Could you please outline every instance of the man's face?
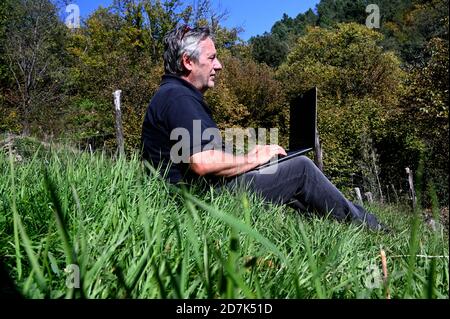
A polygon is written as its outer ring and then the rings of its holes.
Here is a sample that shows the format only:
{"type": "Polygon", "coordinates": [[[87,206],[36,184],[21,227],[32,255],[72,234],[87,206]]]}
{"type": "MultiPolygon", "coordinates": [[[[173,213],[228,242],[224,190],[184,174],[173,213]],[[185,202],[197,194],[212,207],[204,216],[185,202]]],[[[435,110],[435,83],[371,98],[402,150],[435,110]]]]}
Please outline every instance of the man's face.
{"type": "Polygon", "coordinates": [[[216,72],[222,69],[222,65],[217,58],[217,54],[214,43],[210,38],[208,38],[200,42],[199,46],[200,54],[198,61],[190,61],[189,67],[191,71],[187,78],[187,80],[203,93],[209,88],[213,88],[215,84],[216,72]]]}

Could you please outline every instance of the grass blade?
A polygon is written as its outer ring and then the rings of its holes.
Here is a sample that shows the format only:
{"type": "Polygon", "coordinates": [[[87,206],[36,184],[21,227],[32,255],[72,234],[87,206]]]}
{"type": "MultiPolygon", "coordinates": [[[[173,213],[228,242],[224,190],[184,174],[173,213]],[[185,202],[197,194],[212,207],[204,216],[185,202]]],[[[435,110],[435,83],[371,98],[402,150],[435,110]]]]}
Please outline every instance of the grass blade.
{"type": "Polygon", "coordinates": [[[235,217],[220,211],[209,205],[199,200],[192,195],[184,191],[184,196],[195,204],[211,214],[212,216],[221,220],[237,230],[249,235],[264,246],[271,251],[276,255],[285,263],[287,263],[287,260],[283,253],[269,240],[263,236],[257,231],[244,223],[235,217]]]}
{"type": "Polygon", "coordinates": [[[320,274],[319,274],[317,265],[316,261],[312,252],[311,245],[308,237],[304,228],[303,222],[299,219],[299,229],[305,245],[305,248],[307,252],[310,269],[312,273],[312,276],[317,295],[320,299],[325,299],[325,294],[320,279],[320,274]]]}

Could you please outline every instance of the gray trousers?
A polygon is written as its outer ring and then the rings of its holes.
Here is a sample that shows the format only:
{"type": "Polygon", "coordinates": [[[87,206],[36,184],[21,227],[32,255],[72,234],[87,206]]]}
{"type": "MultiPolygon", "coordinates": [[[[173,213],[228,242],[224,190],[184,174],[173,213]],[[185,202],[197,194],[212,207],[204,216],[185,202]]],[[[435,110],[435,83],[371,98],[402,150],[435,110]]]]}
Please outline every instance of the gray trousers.
{"type": "Polygon", "coordinates": [[[294,208],[303,213],[315,213],[324,216],[329,214],[336,219],[340,221],[350,221],[359,224],[365,223],[370,229],[378,230],[382,227],[379,223],[374,215],[367,212],[364,208],[349,201],[344,196],[328,179],[307,156],[299,156],[288,160],[278,163],[276,169],[272,166],[259,170],[253,170],[243,174],[229,181],[225,187],[231,189],[235,189],[240,187],[244,187],[260,195],[268,201],[277,204],[286,204],[294,208]]]}

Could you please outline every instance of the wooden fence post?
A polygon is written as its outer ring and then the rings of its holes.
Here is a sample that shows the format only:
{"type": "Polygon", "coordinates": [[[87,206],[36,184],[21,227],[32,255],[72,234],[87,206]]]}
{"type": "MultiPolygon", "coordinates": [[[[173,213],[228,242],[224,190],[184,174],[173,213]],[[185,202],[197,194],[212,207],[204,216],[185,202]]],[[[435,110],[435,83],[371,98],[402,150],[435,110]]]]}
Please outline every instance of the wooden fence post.
{"type": "Polygon", "coordinates": [[[405,170],[406,170],[406,173],[408,176],[409,190],[412,201],[413,212],[414,210],[415,212],[417,202],[414,188],[413,175],[413,173],[411,169],[407,167],[405,170]]]}
{"type": "Polygon", "coordinates": [[[389,192],[389,186],[386,185],[386,194],[385,192],[387,199],[387,203],[390,204],[391,202],[391,200],[389,192]]]}
{"type": "Polygon", "coordinates": [[[399,202],[399,198],[396,190],[393,184],[391,184],[391,186],[395,196],[396,204],[400,203],[399,202]]]}
{"type": "Polygon", "coordinates": [[[363,201],[361,193],[360,188],[356,187],[357,188],[354,188],[357,198],[358,202],[361,206],[363,205],[363,201]]]}
{"type": "Polygon", "coordinates": [[[115,118],[116,138],[118,147],[118,151],[120,155],[124,155],[124,139],[122,122],[121,105],[120,98],[122,90],[116,90],[113,94],[114,98],[115,110],[115,118]]]}
{"type": "MultiPolygon", "coordinates": [[[[316,125],[315,143],[314,148],[315,146],[314,153],[314,161],[317,167],[322,171],[323,171],[323,155],[321,146],[320,141],[319,132],[317,127],[316,125]]],[[[318,90],[316,86],[315,89],[315,101],[317,101],[318,90]]]]}
{"type": "Polygon", "coordinates": [[[381,185],[379,178],[379,175],[376,162],[375,152],[372,149],[372,156],[373,166],[375,171],[375,175],[379,190],[380,198],[380,202],[383,203],[384,203],[384,198],[381,185]]]}
{"type": "Polygon", "coordinates": [[[315,145],[314,157],[314,161],[317,167],[322,171],[323,171],[323,158],[322,149],[320,144],[320,140],[318,130],[316,130],[315,145]]]}
{"type": "Polygon", "coordinates": [[[366,194],[365,192],[365,197],[366,195],[367,200],[369,203],[373,203],[373,194],[371,192],[367,192],[366,194]]]}

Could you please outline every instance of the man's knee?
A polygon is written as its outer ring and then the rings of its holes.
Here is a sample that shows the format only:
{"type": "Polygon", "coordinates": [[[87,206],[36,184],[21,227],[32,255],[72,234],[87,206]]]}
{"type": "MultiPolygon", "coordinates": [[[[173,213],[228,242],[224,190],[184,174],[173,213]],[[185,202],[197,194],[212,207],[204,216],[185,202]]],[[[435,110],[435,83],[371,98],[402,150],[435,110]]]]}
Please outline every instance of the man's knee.
{"type": "Polygon", "coordinates": [[[293,158],[292,158],[280,163],[276,172],[280,177],[286,178],[290,178],[298,176],[310,175],[311,172],[317,169],[313,161],[311,161],[308,157],[304,156],[298,156],[293,158]]]}
{"type": "Polygon", "coordinates": [[[295,157],[290,161],[292,161],[291,165],[294,165],[300,168],[310,169],[311,168],[316,167],[314,163],[311,159],[306,156],[297,156],[299,157],[295,157]]]}

